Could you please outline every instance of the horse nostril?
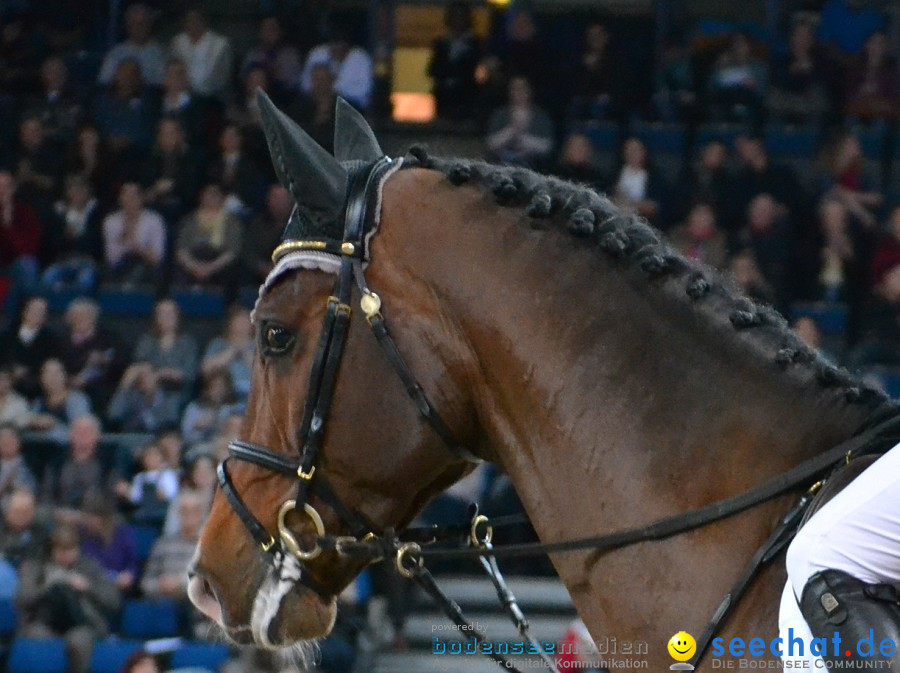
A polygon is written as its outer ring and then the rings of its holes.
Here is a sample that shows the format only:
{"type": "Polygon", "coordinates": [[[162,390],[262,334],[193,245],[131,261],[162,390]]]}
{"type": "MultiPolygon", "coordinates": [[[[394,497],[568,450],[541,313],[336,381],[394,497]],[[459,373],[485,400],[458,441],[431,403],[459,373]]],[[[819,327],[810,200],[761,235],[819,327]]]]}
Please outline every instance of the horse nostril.
{"type": "Polygon", "coordinates": [[[222,626],[222,607],[211,584],[206,578],[199,575],[191,571],[188,587],[188,597],[195,607],[208,617],[222,626]]]}

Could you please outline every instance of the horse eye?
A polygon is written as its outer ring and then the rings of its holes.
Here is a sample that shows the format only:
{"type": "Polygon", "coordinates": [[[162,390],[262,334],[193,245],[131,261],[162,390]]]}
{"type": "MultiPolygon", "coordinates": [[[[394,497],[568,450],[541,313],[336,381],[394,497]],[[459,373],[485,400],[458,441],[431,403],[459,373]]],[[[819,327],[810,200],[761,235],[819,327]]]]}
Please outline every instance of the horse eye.
{"type": "Polygon", "coordinates": [[[269,326],[265,329],[264,340],[266,350],[271,354],[277,355],[285,353],[293,343],[294,337],[292,333],[284,327],[278,326],[269,326]]]}

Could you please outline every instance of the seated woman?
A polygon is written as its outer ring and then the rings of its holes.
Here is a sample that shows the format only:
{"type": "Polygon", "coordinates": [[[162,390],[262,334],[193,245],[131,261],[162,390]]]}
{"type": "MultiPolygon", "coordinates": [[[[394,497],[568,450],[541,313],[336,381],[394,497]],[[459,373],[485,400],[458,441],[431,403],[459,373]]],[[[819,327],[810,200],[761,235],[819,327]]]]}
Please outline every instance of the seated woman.
{"type": "Polygon", "coordinates": [[[83,555],[95,561],[105,570],[107,578],[111,581],[123,592],[128,592],[134,587],[140,568],[134,532],[118,513],[109,498],[97,493],[88,493],[82,506],[81,532],[82,536],[81,549],[83,555]]]}
{"type": "Polygon", "coordinates": [[[846,113],[852,118],[864,120],[892,120],[897,118],[897,105],[900,100],[900,72],[890,52],[891,47],[887,35],[881,31],[877,31],[868,38],[862,53],[848,71],[846,113]]]}
{"type": "Polygon", "coordinates": [[[184,129],[176,118],[166,117],[161,120],[157,129],[156,142],[148,159],[144,164],[142,181],[145,191],[146,203],[153,209],[161,214],[168,223],[176,224],[194,202],[199,185],[199,163],[196,154],[187,143],[184,129]]]}
{"type": "Polygon", "coordinates": [[[229,375],[225,371],[212,374],[205,379],[200,397],[189,403],[184,413],[181,426],[184,439],[187,444],[194,444],[208,440],[215,436],[232,408],[233,391],[229,375]]]}
{"type": "Polygon", "coordinates": [[[818,123],[828,111],[829,107],[823,64],[815,51],[815,39],[814,26],[808,21],[800,21],[793,26],[789,41],[788,52],[773,63],[772,72],[772,84],[766,102],[770,116],[791,123],[818,123]]]}
{"type": "Polygon", "coordinates": [[[658,177],[648,164],[648,155],[646,147],[640,139],[633,137],[626,140],[623,147],[623,163],[611,191],[614,202],[621,207],[630,210],[652,221],[657,215],[659,210],[660,192],[658,177]]]}
{"type": "Polygon", "coordinates": [[[764,64],[753,55],[750,40],[746,34],[736,33],[732,37],[727,48],[718,58],[709,79],[709,91],[714,111],[720,120],[759,123],[767,84],[767,70],[764,64]]]}
{"type": "Polygon", "coordinates": [[[137,183],[126,183],[121,186],[119,197],[120,210],[113,213],[104,220],[103,229],[105,256],[104,276],[111,281],[125,283],[150,283],[156,280],[164,258],[166,243],[166,229],[162,218],[155,211],[145,208],[143,191],[137,183]]]}
{"type": "Polygon", "coordinates": [[[28,423],[27,428],[32,431],[45,433],[49,438],[65,441],[68,433],[68,427],[75,419],[90,415],[91,409],[88,397],[80,391],[70,388],[66,371],[62,363],[56,359],[48,359],[42,366],[40,375],[41,393],[32,406],[32,417],[28,423]]]}
{"type": "Polygon", "coordinates": [[[549,116],[533,102],[533,92],[529,81],[523,77],[514,77],[510,80],[508,88],[509,104],[497,110],[491,115],[486,142],[491,158],[507,163],[530,167],[540,166],[550,158],[554,143],[553,123],[549,116]]]}
{"type": "Polygon", "coordinates": [[[207,347],[201,365],[201,372],[205,378],[217,373],[228,373],[238,398],[245,401],[250,387],[252,365],[255,354],[256,343],[249,311],[240,305],[230,308],[224,334],[213,339],[207,347]]]}
{"type": "Polygon", "coordinates": [[[202,188],[198,208],[183,221],[176,247],[176,257],[178,265],[178,280],[185,284],[233,285],[235,275],[232,271],[240,253],[242,232],[240,222],[225,208],[225,197],[220,185],[212,183],[202,188]]]}
{"type": "Polygon", "coordinates": [[[842,131],[835,136],[825,149],[824,155],[825,173],[820,190],[823,196],[837,199],[842,203],[854,220],[865,227],[872,228],[877,224],[876,212],[882,205],[884,198],[870,172],[859,140],[852,131],[842,131]]]}
{"type": "Polygon", "coordinates": [[[169,504],[177,496],[179,488],[177,472],[164,462],[162,451],[154,442],[145,446],[140,453],[140,471],[135,475],[130,484],[123,481],[118,482],[115,487],[117,495],[128,503],[133,509],[129,519],[136,524],[162,527],[169,504]]]}
{"type": "Polygon", "coordinates": [[[196,341],[193,336],[182,331],[180,325],[180,310],[176,302],[170,299],[162,299],[156,303],[151,331],[140,337],[132,358],[133,363],[144,363],[150,366],[157,378],[160,386],[174,401],[176,407],[180,407],[186,400],[194,383],[197,371],[198,350],[196,341]]]}

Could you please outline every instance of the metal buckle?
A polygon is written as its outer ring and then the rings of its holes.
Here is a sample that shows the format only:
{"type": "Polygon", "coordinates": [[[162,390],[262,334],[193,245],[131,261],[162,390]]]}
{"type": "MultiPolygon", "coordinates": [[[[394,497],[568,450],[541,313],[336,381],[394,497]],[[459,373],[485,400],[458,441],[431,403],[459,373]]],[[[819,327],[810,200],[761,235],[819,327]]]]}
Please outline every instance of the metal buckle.
{"type": "Polygon", "coordinates": [[[345,303],[341,302],[339,298],[333,295],[330,295],[327,300],[327,305],[336,304],[336,312],[344,312],[349,315],[352,313],[352,307],[345,303]]]}
{"type": "Polygon", "coordinates": [[[302,465],[298,466],[296,473],[299,479],[308,481],[311,480],[315,472],[316,468],[314,465],[310,468],[309,472],[304,472],[302,465]]]}
{"type": "Polygon", "coordinates": [[[276,542],[275,538],[270,535],[268,543],[260,543],[260,546],[265,553],[268,553],[276,542]]]}
{"type": "Polygon", "coordinates": [[[421,554],[421,548],[417,543],[409,542],[400,546],[397,551],[395,562],[398,573],[405,578],[410,579],[414,577],[416,569],[420,569],[424,567],[424,559],[421,554]],[[405,561],[409,561],[413,565],[407,566],[405,561]]]}
{"type": "Polygon", "coordinates": [[[474,547],[482,547],[490,545],[493,533],[493,528],[489,521],[488,517],[484,515],[478,515],[473,519],[470,530],[470,540],[474,547]],[[483,538],[479,538],[478,533],[478,528],[481,524],[485,524],[485,532],[483,538]]]}
{"type": "MultiPolygon", "coordinates": [[[[284,546],[301,561],[306,561],[314,559],[321,553],[322,549],[317,541],[314,547],[308,551],[302,549],[293,533],[288,528],[285,522],[286,515],[291,511],[296,509],[296,500],[287,500],[281,507],[278,513],[278,532],[284,546]]],[[[317,511],[308,503],[303,506],[303,511],[313,523],[317,538],[324,537],[325,531],[323,522],[317,511]]]]}

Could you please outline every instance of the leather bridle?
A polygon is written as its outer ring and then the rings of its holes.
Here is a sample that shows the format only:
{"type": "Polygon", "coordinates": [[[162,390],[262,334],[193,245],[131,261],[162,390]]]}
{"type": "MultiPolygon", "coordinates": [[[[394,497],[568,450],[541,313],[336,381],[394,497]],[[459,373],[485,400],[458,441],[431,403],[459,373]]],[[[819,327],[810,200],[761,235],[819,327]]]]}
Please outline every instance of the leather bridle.
{"type": "MultiPolygon", "coordinates": [[[[310,494],[319,497],[353,532],[346,540],[357,542],[376,537],[375,526],[362,514],[347,507],[316,468],[342,357],[349,334],[351,312],[350,301],[354,280],[360,293],[360,305],[369,326],[419,412],[458,459],[475,462],[479,460],[454,439],[452,432],[436,411],[409,369],[388,332],[381,311],[381,299],[366,286],[363,264],[369,257],[367,247],[374,221],[373,211],[377,204],[377,188],[396,161],[383,157],[348,173],[348,191],[343,213],[344,227],[342,240],[322,237],[287,241],[278,246],[272,256],[275,262],[292,252],[311,251],[339,259],[339,272],[332,294],[327,300],[326,310],[310,373],[306,400],[297,439],[302,448],[298,459],[293,459],[261,446],[238,440],[232,441],[228,446],[230,457],[218,466],[217,477],[225,497],[252,537],[272,559],[279,552],[293,554],[302,565],[318,556],[323,551],[318,541],[325,537],[324,525],[318,512],[309,502],[310,494]],[[253,513],[238,493],[229,475],[227,462],[231,458],[245,461],[298,480],[295,498],[283,503],[278,512],[278,536],[272,535],[253,513]],[[304,550],[285,522],[286,516],[293,511],[304,514],[313,525],[318,540],[312,548],[304,550]]],[[[299,581],[326,599],[333,595],[304,572],[299,581]]],[[[292,217],[299,217],[296,208],[292,217]]]]}

